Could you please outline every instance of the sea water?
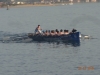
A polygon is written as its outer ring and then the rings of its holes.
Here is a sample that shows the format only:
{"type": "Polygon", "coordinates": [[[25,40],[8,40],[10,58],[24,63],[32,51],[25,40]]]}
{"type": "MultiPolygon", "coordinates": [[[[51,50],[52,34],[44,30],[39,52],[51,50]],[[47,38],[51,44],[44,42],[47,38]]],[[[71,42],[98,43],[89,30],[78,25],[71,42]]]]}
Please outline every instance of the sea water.
{"type": "Polygon", "coordinates": [[[99,6],[100,8],[100,3],[76,3],[78,4],[68,5],[48,6],[44,6],[34,7],[36,6],[28,7],[23,7],[11,8],[7,11],[6,8],[0,8],[0,75],[99,75],[100,73],[100,35],[99,31],[100,27],[100,11],[99,6]],[[31,39],[20,39],[23,37],[27,38],[27,33],[33,33],[37,25],[41,25],[42,30],[63,29],[67,29],[70,31],[74,28],[81,32],[81,34],[93,36],[92,37],[91,39],[81,39],[80,42],[80,46],[75,46],[67,44],[61,43],[42,43],[34,42],[33,43],[31,39]],[[16,36],[17,38],[19,40],[16,40],[16,36]]]}

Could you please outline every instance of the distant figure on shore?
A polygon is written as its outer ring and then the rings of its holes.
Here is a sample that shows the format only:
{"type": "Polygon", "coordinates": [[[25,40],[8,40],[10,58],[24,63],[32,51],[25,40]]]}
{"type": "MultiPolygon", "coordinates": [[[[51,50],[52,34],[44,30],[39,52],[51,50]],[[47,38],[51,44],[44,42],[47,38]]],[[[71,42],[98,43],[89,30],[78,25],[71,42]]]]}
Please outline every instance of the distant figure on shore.
{"type": "Polygon", "coordinates": [[[42,33],[42,31],[40,30],[42,30],[40,26],[41,25],[38,25],[35,30],[35,34],[42,33]]]}
{"type": "Polygon", "coordinates": [[[7,5],[7,10],[9,10],[9,5],[7,5]]]}

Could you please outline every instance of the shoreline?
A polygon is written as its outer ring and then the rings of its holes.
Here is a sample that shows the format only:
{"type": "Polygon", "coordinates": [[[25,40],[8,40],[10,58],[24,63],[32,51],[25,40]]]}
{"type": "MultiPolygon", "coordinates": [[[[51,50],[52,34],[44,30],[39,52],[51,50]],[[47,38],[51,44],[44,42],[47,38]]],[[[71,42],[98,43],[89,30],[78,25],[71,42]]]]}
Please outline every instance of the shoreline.
{"type": "Polygon", "coordinates": [[[54,6],[56,5],[51,5],[47,4],[43,5],[37,4],[35,5],[30,4],[26,5],[18,5],[12,6],[14,5],[10,6],[8,6],[12,8],[13,7],[17,8],[18,7],[31,7],[35,6],[33,7],[38,6],[54,6]]]}
{"type": "MultiPolygon", "coordinates": [[[[9,8],[13,8],[24,7],[30,7],[43,6],[53,6],[62,5],[60,4],[33,4],[35,5],[31,4],[26,4],[24,5],[9,5],[9,8]]],[[[7,8],[7,5],[6,5],[2,7],[0,7],[1,8],[7,8]]],[[[63,2],[63,4],[64,4],[64,3],[63,2]]]]}
{"type": "MultiPolygon", "coordinates": [[[[68,2],[64,3],[60,3],[50,4],[30,4],[18,5],[9,5],[9,8],[13,8],[26,7],[30,7],[43,6],[52,6],[65,5],[72,5],[77,3],[78,4],[77,2],[72,3],[68,2]]],[[[7,8],[7,5],[6,5],[2,7],[0,7],[1,8],[7,8]]],[[[85,3],[83,2],[81,2],[81,3],[85,3]]],[[[91,3],[93,3],[92,1],[91,3]]],[[[90,2],[89,1],[89,3],[90,3],[90,2]]],[[[96,3],[96,2],[95,1],[95,3],[96,3]]],[[[79,2],[79,3],[80,3],[80,2],[79,2]]]]}
{"type": "Polygon", "coordinates": [[[9,6],[9,9],[11,6],[11,8],[24,7],[31,7],[35,6],[33,7],[40,6],[52,6],[65,5],[72,5],[78,2],[72,2],[74,3],[70,2],[66,2],[64,3],[57,3],[51,4],[53,3],[43,4],[28,4],[18,5],[20,4],[17,5],[5,5],[1,7],[0,8],[7,8],[7,6],[9,6]]]}

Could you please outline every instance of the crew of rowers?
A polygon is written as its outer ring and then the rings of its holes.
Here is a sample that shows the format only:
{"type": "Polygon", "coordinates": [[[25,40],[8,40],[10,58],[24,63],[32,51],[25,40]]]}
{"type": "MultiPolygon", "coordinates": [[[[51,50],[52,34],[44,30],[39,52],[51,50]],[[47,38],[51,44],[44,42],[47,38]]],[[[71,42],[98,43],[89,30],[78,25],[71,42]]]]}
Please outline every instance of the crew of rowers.
{"type": "Polygon", "coordinates": [[[43,35],[48,35],[46,36],[51,35],[60,35],[67,34],[65,35],[69,34],[69,31],[68,30],[64,30],[64,32],[61,28],[60,32],[57,28],[56,30],[50,30],[52,31],[48,30],[47,29],[44,33],[43,31],[43,35]]]}
{"type": "MultiPolygon", "coordinates": [[[[70,30],[62,30],[61,28],[60,32],[58,29],[54,30],[49,31],[51,30],[42,31],[41,27],[39,26],[41,25],[38,25],[35,30],[35,34],[40,34],[48,36],[49,35],[53,35],[51,36],[55,35],[59,35],[57,36],[64,35],[68,35],[70,33],[72,33],[68,31],[70,30]]],[[[76,29],[72,30],[72,32],[77,30],[74,30],[76,29]]]]}

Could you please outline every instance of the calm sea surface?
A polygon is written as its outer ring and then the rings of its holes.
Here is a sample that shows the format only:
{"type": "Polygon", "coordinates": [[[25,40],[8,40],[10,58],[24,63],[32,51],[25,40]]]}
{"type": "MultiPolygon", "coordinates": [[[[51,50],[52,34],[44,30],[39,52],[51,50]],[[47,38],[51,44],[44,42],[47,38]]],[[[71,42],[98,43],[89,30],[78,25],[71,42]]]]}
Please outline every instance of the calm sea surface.
{"type": "Polygon", "coordinates": [[[67,5],[51,6],[31,7],[9,8],[11,9],[7,10],[5,9],[7,8],[0,8],[0,75],[100,75],[100,3],[78,3],[80,4],[67,5]],[[46,30],[47,29],[68,29],[71,31],[72,28],[75,28],[83,34],[89,35],[93,37],[92,39],[82,39],[80,44],[81,45],[76,47],[74,46],[61,43],[62,44],[52,43],[39,43],[29,42],[31,41],[30,39],[24,40],[23,39],[19,42],[12,42],[10,38],[15,39],[20,35],[21,37],[25,37],[26,33],[34,32],[35,27],[39,24],[41,25],[42,29],[46,30]],[[92,66],[92,69],[88,68],[92,66]]]}

